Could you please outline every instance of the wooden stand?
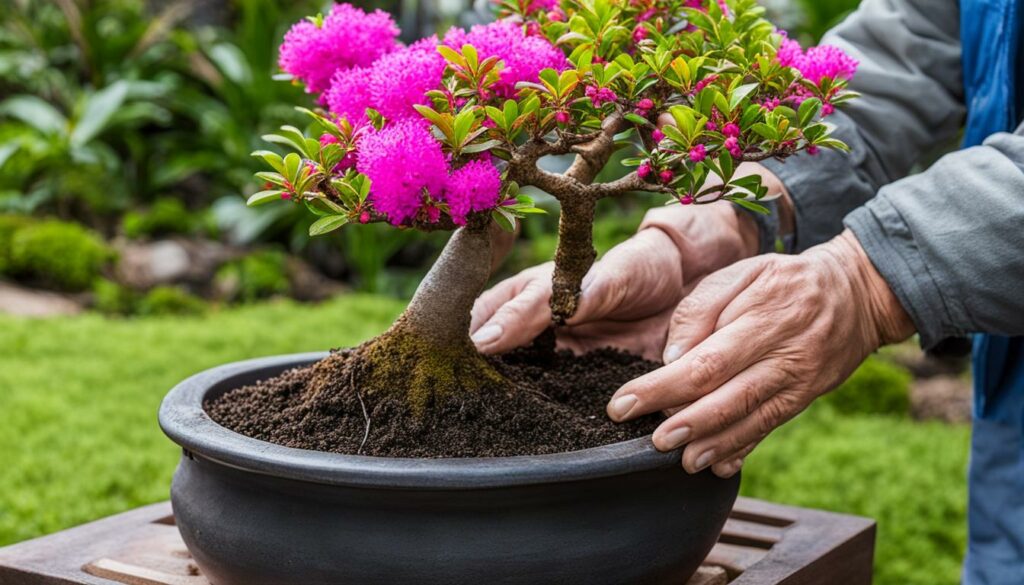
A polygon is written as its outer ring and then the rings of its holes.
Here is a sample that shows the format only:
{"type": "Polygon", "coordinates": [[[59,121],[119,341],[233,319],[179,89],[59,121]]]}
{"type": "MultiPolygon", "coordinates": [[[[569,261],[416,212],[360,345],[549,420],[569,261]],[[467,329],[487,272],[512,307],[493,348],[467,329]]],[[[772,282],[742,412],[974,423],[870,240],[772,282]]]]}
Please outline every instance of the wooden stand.
{"type": "MultiPolygon", "coordinates": [[[[698,573],[686,585],[871,585],[875,524],[869,519],[779,505],[743,498],[739,498],[718,542],[698,573]]],[[[192,560],[177,531],[169,503],[159,503],[54,534],[0,549],[0,585],[210,585],[192,560]]]]}

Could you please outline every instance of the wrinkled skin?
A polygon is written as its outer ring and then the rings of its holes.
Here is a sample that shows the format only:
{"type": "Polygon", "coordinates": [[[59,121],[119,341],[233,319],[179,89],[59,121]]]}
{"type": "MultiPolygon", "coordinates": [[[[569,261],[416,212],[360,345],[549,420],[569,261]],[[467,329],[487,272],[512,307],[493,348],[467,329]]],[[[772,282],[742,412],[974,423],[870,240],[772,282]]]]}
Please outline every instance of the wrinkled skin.
{"type": "MultiPolygon", "coordinates": [[[[649,214],[638,234],[608,252],[591,270],[583,281],[579,310],[558,333],[559,346],[580,353],[606,347],[616,347],[653,360],[661,360],[672,312],[685,295],[708,274],[754,253],[757,243],[749,233],[756,228],[748,217],[736,213],[730,204],[723,203],[702,207],[676,207],[656,210],[649,214]],[[673,229],[661,229],[671,224],[673,229]]],[[[529,343],[549,326],[551,321],[550,301],[552,263],[528,269],[500,283],[479,298],[473,309],[471,330],[478,349],[489,354],[501,353],[529,343]]]]}
{"type": "Polygon", "coordinates": [[[671,318],[665,353],[665,367],[624,385],[609,402],[608,411],[612,420],[621,421],[663,410],[676,412],[653,433],[655,446],[666,451],[685,445],[682,464],[692,474],[710,466],[717,475],[728,477],[739,471],[744,459],[766,435],[804,410],[814,399],[842,383],[868,355],[882,345],[907,339],[913,332],[913,325],[884,280],[877,272],[852,233],[848,232],[798,256],[767,255],[739,262],[704,279],[679,305],[671,318]]]}

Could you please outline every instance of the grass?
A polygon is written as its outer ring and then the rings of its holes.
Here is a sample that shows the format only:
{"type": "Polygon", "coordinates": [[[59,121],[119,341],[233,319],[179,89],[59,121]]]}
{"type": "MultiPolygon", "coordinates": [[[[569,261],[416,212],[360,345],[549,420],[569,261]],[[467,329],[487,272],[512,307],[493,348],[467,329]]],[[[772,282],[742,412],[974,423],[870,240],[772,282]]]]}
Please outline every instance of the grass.
{"type": "MultiPolygon", "coordinates": [[[[399,302],[368,296],[349,296],[315,307],[280,302],[211,313],[201,318],[153,317],[135,320],[109,319],[94,315],[47,321],[0,319],[0,546],[166,498],[178,451],[158,430],[154,414],[164,393],[187,375],[229,361],[265,355],[315,350],[355,343],[382,331],[401,309],[399,302]]],[[[969,432],[966,428],[914,423],[901,416],[844,414],[832,403],[820,404],[770,437],[747,462],[742,493],[755,497],[869,516],[880,521],[876,583],[883,585],[955,585],[965,541],[965,469],[969,432]]]]}

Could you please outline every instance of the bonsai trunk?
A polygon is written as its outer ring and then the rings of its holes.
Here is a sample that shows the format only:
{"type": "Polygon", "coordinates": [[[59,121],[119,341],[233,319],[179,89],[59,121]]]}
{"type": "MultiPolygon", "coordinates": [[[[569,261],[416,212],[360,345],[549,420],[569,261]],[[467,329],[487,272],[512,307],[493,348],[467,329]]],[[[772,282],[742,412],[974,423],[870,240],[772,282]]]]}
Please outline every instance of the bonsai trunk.
{"type": "Polygon", "coordinates": [[[486,387],[508,386],[507,382],[476,349],[469,336],[471,312],[475,300],[484,288],[491,273],[492,251],[489,222],[478,219],[454,233],[440,256],[421,283],[409,305],[388,331],[346,355],[338,354],[340,358],[348,361],[348,373],[352,378],[352,385],[363,397],[380,393],[404,393],[414,414],[422,415],[437,397],[456,392],[476,391],[486,387]]]}

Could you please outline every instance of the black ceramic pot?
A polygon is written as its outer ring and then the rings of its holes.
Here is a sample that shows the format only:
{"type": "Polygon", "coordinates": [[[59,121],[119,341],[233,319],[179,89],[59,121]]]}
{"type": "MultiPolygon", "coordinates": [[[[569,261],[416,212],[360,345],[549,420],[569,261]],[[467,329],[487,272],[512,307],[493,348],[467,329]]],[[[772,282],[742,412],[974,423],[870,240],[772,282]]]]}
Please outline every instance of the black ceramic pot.
{"type": "Polygon", "coordinates": [[[479,585],[488,584],[682,585],[712,548],[737,495],[739,479],[722,480],[706,472],[691,477],[680,468],[679,453],[658,453],[647,438],[582,451],[542,456],[464,459],[409,459],[350,456],[287,448],[242,436],[213,422],[203,410],[203,400],[319,359],[326,354],[303,354],[229,364],[195,375],[174,388],[162,403],[159,418],[163,431],[185,451],[172,483],[171,497],[178,527],[197,564],[214,585],[479,585]]]}

